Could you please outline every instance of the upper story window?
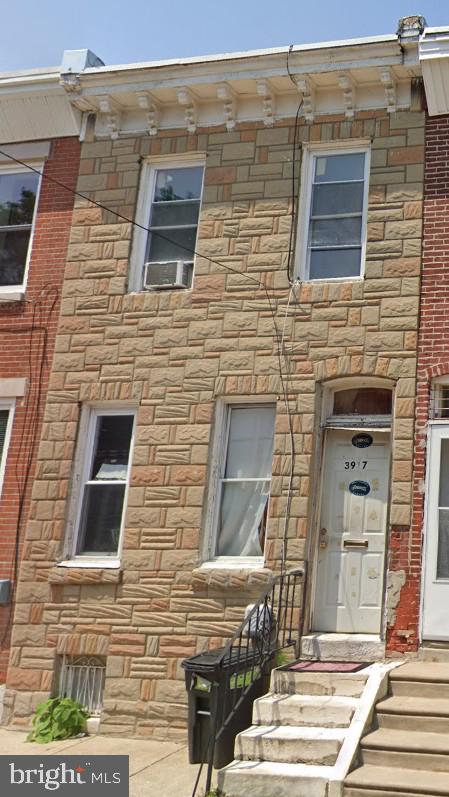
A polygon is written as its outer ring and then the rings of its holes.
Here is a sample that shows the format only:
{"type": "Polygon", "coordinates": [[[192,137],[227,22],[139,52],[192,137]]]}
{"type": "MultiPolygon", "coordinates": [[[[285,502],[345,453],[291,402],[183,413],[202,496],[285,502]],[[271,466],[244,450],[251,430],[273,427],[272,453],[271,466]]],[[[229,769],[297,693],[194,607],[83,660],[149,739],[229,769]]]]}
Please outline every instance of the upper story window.
{"type": "Polygon", "coordinates": [[[152,290],[163,289],[186,288],[191,287],[202,192],[204,166],[198,162],[176,164],[146,165],[143,170],[140,203],[138,214],[140,224],[149,228],[149,233],[141,230],[135,236],[133,255],[134,274],[132,278],[133,286],[136,290],[148,289],[152,290]]]}
{"type": "Polygon", "coordinates": [[[30,250],[30,244],[36,205],[36,201],[39,185],[39,175],[26,171],[0,169],[0,288],[4,290],[21,288],[26,280],[26,273],[30,250]]]}
{"type": "Polygon", "coordinates": [[[309,280],[325,280],[361,277],[363,270],[368,184],[369,153],[367,149],[341,149],[306,151],[303,171],[302,196],[302,223],[299,234],[302,279],[309,280]]]}

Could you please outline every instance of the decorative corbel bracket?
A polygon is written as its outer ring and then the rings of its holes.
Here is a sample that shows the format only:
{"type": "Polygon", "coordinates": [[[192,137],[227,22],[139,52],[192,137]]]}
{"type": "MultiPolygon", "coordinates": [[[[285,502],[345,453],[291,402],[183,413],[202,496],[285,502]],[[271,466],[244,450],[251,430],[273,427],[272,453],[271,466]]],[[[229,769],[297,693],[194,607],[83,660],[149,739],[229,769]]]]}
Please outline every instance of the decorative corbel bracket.
{"type": "Polygon", "coordinates": [[[105,116],[106,126],[109,132],[111,139],[116,139],[119,137],[121,117],[121,111],[120,107],[113,98],[108,95],[98,97],[99,108],[100,112],[105,116]]]}
{"type": "Polygon", "coordinates": [[[306,122],[311,123],[314,121],[315,107],[315,90],[308,76],[296,76],[296,82],[297,86],[302,95],[304,115],[306,122]]]}
{"type": "Polygon", "coordinates": [[[351,76],[346,73],[343,73],[338,76],[338,84],[342,90],[345,109],[345,116],[349,119],[353,119],[355,114],[355,86],[351,76]]]}
{"type": "Polygon", "coordinates": [[[149,135],[153,136],[157,135],[160,121],[160,104],[154,99],[150,93],[146,91],[138,92],[137,94],[138,107],[146,112],[146,119],[149,135]]]}
{"type": "Polygon", "coordinates": [[[257,93],[262,99],[263,120],[265,126],[269,127],[273,126],[275,121],[274,117],[275,111],[275,96],[269,81],[265,80],[256,80],[257,93]]]}
{"type": "Polygon", "coordinates": [[[391,68],[386,67],[381,70],[380,77],[381,82],[384,87],[387,109],[388,114],[397,111],[397,102],[396,83],[393,76],[391,68]]]}
{"type": "Polygon", "coordinates": [[[68,72],[60,75],[59,84],[62,86],[69,96],[71,104],[79,110],[83,112],[96,112],[97,109],[95,105],[81,94],[82,89],[80,76],[78,73],[68,72]]]}
{"type": "Polygon", "coordinates": [[[184,107],[187,131],[192,134],[196,132],[197,126],[197,104],[192,94],[189,89],[184,88],[177,91],[178,103],[184,107]]]}
{"type": "Polygon", "coordinates": [[[225,126],[228,131],[232,131],[236,125],[237,101],[235,93],[227,83],[222,83],[217,86],[217,98],[223,102],[223,110],[225,121],[225,126]]]}

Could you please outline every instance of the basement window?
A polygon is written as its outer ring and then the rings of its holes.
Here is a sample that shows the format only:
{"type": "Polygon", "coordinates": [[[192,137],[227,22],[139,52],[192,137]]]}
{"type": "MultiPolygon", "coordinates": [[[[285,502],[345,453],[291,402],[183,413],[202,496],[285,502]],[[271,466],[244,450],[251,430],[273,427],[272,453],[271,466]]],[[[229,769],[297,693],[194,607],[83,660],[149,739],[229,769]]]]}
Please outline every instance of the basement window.
{"type": "Polygon", "coordinates": [[[80,703],[91,716],[99,716],[102,708],[106,668],[106,661],[104,657],[84,656],[71,656],[63,655],[59,661],[59,675],[57,689],[57,696],[70,698],[80,703]]]}

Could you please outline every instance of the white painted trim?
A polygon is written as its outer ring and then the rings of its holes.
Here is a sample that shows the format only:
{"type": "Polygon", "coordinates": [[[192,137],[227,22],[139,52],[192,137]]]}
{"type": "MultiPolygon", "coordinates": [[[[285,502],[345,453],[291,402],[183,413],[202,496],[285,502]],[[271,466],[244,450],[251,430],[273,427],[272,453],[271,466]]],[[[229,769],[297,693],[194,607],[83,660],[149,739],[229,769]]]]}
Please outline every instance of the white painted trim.
{"type": "MultiPolygon", "coordinates": [[[[144,228],[149,226],[152,201],[154,194],[156,176],[157,170],[163,168],[172,169],[194,167],[203,167],[203,179],[201,191],[199,216],[197,229],[196,248],[198,237],[198,229],[201,222],[201,210],[206,160],[205,154],[196,152],[177,155],[149,157],[144,162],[142,166],[139,186],[135,222],[142,226],[134,228],[130,260],[128,292],[142,292],[142,284],[143,268],[148,237],[148,233],[144,228]]],[[[194,257],[192,280],[193,285],[196,257],[194,257]]]]}
{"type": "Polygon", "coordinates": [[[0,401],[0,410],[8,410],[8,417],[5,435],[4,445],[0,455],[0,498],[2,492],[6,469],[9,447],[12,433],[14,413],[15,411],[15,401],[12,399],[1,398],[0,401]]]}
{"type": "MultiPolygon", "coordinates": [[[[17,159],[28,162],[37,160],[41,162],[48,158],[50,151],[50,141],[40,141],[36,142],[29,142],[10,145],[1,145],[1,151],[17,159]]],[[[6,156],[0,153],[0,163],[14,165],[6,156]]],[[[20,164],[14,164],[18,166],[20,164]]]]}
{"type": "Polygon", "coordinates": [[[112,569],[119,569],[121,565],[120,559],[113,557],[109,559],[105,558],[97,560],[93,558],[75,557],[74,559],[61,561],[57,563],[57,567],[72,568],[83,568],[112,569]]]}
{"type": "MultiPolygon", "coordinates": [[[[136,426],[137,407],[98,405],[83,408],[83,412],[80,420],[79,437],[74,462],[74,469],[72,490],[69,505],[69,516],[67,524],[67,531],[64,562],[74,562],[73,566],[99,567],[99,564],[92,564],[92,562],[104,561],[109,562],[120,562],[130,481],[136,426]],[[84,555],[76,553],[84,492],[92,459],[97,418],[102,415],[132,415],[134,420],[131,437],[126,481],[123,502],[121,522],[117,552],[112,553],[110,558],[106,556],[93,557],[91,553],[84,555]],[[80,563],[87,562],[86,566],[80,563]]],[[[116,563],[108,566],[116,567],[116,563]]]]}
{"type": "Polygon", "coordinates": [[[367,139],[347,139],[349,140],[315,143],[304,143],[301,167],[301,182],[297,228],[297,242],[295,264],[295,272],[299,281],[324,282],[344,282],[363,281],[365,274],[367,221],[370,168],[371,141],[367,139]],[[342,150],[345,154],[360,153],[365,153],[364,174],[364,188],[362,210],[361,247],[360,262],[360,274],[352,277],[330,277],[310,280],[308,257],[307,259],[312,192],[313,170],[316,156],[341,154],[342,150]]]}
{"type": "MultiPolygon", "coordinates": [[[[27,283],[30,263],[32,252],[40,194],[43,179],[41,174],[38,178],[37,187],[29,240],[23,279],[22,283],[14,285],[0,285],[0,301],[19,301],[24,298],[24,293],[27,283]]],[[[18,164],[0,163],[0,174],[9,174],[28,173],[29,170],[24,166],[18,164]]],[[[42,173],[44,166],[42,162],[34,163],[34,168],[42,173]]]]}
{"type": "MultiPolygon", "coordinates": [[[[272,400],[267,396],[254,396],[238,398],[229,396],[220,398],[216,403],[214,426],[212,437],[210,463],[208,477],[207,498],[205,503],[206,509],[204,524],[201,568],[208,569],[263,569],[265,565],[265,550],[262,556],[249,557],[227,556],[216,556],[215,551],[217,546],[218,520],[221,494],[220,489],[220,478],[226,461],[231,410],[236,408],[249,406],[272,406],[275,410],[273,435],[275,434],[276,414],[276,399],[272,400]]],[[[268,501],[268,518],[269,514],[270,495],[268,501]]]]}
{"type": "Polygon", "coordinates": [[[424,505],[422,526],[421,530],[422,534],[421,574],[420,583],[420,603],[419,626],[418,630],[420,643],[422,643],[424,638],[424,621],[425,599],[424,595],[426,582],[426,565],[428,553],[428,533],[427,533],[429,517],[429,494],[431,474],[429,465],[431,460],[432,448],[432,424],[428,424],[427,429],[425,455],[425,482],[424,505]]]}
{"type": "Polygon", "coordinates": [[[25,395],[27,383],[27,377],[19,377],[17,378],[0,378],[0,396],[4,399],[15,397],[21,397],[25,395]]]}

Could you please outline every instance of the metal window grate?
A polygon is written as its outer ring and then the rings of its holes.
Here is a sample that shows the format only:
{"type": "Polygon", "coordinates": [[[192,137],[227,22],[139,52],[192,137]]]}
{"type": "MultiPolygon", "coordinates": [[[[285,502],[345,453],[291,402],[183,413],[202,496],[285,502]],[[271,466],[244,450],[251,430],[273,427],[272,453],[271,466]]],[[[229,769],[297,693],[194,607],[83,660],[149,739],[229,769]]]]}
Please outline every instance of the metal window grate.
{"type": "Polygon", "coordinates": [[[438,420],[449,419],[449,384],[434,384],[431,389],[430,397],[429,418],[432,420],[438,420]]]}
{"type": "Polygon", "coordinates": [[[106,666],[105,660],[98,657],[89,657],[85,656],[73,657],[63,655],[61,662],[59,678],[58,693],[60,697],[69,697],[83,705],[91,716],[100,715],[102,708],[106,666]]]}

